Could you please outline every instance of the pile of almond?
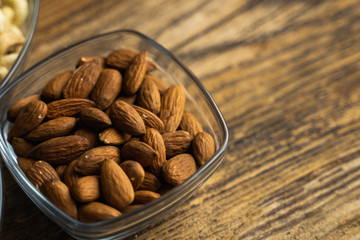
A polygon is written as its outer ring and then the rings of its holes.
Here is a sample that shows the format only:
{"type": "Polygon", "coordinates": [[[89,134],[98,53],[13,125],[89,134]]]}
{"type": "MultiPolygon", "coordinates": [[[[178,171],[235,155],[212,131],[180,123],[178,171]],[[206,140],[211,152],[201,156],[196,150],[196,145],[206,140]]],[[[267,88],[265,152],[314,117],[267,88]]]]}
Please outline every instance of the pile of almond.
{"type": "Polygon", "coordinates": [[[198,120],[189,112],[185,110],[186,97],[184,88],[180,85],[169,86],[162,80],[149,73],[157,68],[155,63],[148,59],[146,50],[139,52],[121,49],[114,51],[107,56],[82,57],[78,62],[75,71],[65,71],[51,79],[39,95],[32,95],[17,101],[9,108],[7,117],[13,124],[7,136],[18,158],[18,164],[32,183],[54,204],[70,216],[83,222],[96,222],[113,218],[142,206],[158,198],[172,188],[182,183],[187,179],[214,154],[215,146],[212,136],[204,131],[198,120]]]}

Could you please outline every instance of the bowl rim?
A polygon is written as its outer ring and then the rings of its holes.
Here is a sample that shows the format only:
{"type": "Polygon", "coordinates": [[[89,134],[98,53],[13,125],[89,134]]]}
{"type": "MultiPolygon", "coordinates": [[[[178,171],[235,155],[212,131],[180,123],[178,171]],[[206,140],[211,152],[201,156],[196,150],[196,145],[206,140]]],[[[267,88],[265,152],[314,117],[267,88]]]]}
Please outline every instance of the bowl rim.
{"type": "MultiPolygon", "coordinates": [[[[170,58],[181,67],[184,72],[193,80],[205,97],[216,118],[221,129],[223,139],[222,143],[211,158],[190,177],[183,183],[175,187],[158,199],[146,204],[146,208],[142,207],[134,210],[128,213],[112,219],[100,222],[92,223],[87,223],[81,222],[70,217],[61,210],[51,203],[41,194],[37,190],[31,183],[30,187],[16,179],[18,184],[23,188],[22,190],[28,195],[27,191],[35,193],[37,197],[32,197],[28,196],[43,212],[45,207],[47,212],[57,215],[58,218],[63,218],[55,221],[47,215],[47,217],[57,224],[61,223],[60,227],[67,232],[72,234],[76,231],[75,237],[79,234],[100,234],[99,232],[91,230],[97,228],[114,226],[115,223],[129,219],[140,219],[140,223],[162,212],[160,210],[168,205],[173,205],[182,198],[177,201],[178,195],[182,196],[185,190],[190,192],[203,183],[197,183],[196,179],[202,174],[208,173],[208,178],[217,168],[223,160],[217,161],[218,159],[222,159],[225,154],[229,139],[229,132],[224,118],[219,108],[210,94],[196,76],[169,51],[152,39],[145,35],[134,30],[126,29],[121,29],[97,35],[78,42],[72,45],[59,50],[35,64],[20,75],[5,88],[0,94],[0,102],[5,95],[25,78],[51,59],[54,58],[71,49],[97,39],[111,35],[121,34],[121,33],[134,35],[150,43],[155,48],[159,50],[170,58]],[[49,202],[51,206],[38,206],[41,201],[49,202]],[[160,204],[166,200],[167,204],[160,204]]],[[[10,168],[12,176],[15,173],[25,176],[22,171],[17,172],[18,169],[7,160],[3,160],[8,168],[10,168]]],[[[0,150],[1,154],[5,159],[7,154],[5,147],[0,143],[0,150]]],[[[3,124],[0,127],[3,132],[3,124]]],[[[134,226],[131,224],[130,228],[134,226]]],[[[127,229],[126,227],[123,231],[127,229]]]]}

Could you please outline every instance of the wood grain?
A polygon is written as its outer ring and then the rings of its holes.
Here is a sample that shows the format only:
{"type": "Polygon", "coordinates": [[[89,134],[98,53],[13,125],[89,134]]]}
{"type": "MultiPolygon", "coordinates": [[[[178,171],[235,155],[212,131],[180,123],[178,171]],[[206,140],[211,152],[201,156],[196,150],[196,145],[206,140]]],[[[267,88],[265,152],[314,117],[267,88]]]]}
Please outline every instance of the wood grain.
{"type": "MultiPolygon", "coordinates": [[[[52,53],[76,42],[97,34],[123,28],[137,30],[151,37],[173,52],[197,75],[212,95],[224,115],[230,131],[230,140],[226,159],[216,173],[183,205],[150,228],[141,231],[130,239],[360,239],[360,39],[360,2],[353,0],[327,0],[290,1],[280,0],[170,1],[161,0],[151,1],[104,1],[86,0],[74,2],[69,0],[59,1],[42,0],[36,34],[28,63],[29,67],[52,53]]],[[[72,239],[50,221],[36,208],[15,183],[8,171],[4,169],[6,202],[2,235],[2,239],[72,239]]]]}

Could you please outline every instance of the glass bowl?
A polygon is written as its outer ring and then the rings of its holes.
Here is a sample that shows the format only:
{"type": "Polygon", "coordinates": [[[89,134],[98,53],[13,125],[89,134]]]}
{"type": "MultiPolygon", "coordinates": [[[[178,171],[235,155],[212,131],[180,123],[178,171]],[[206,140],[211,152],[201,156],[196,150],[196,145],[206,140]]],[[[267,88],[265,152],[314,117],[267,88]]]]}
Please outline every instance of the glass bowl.
{"type": "Polygon", "coordinates": [[[151,73],[158,76],[170,85],[180,84],[185,87],[187,96],[186,109],[195,115],[203,125],[205,130],[213,135],[216,146],[216,151],[212,158],[187,180],[162,196],[146,205],[131,212],[110,220],[90,224],[77,221],[65,214],[50,202],[34,187],[21,170],[17,162],[15,153],[7,140],[7,133],[11,125],[7,120],[6,114],[2,115],[0,121],[1,134],[0,139],[0,150],[6,165],[17,182],[23,190],[45,215],[73,237],[81,239],[99,239],[104,238],[109,239],[126,237],[136,233],[140,230],[153,224],[165,215],[171,213],[174,208],[188,199],[216,170],[224,158],[228,140],[228,132],[226,124],[222,115],[214,101],[208,92],[196,77],[178,60],[168,51],[151,39],[137,32],[129,30],[121,30],[97,36],[81,42],[58,52],[35,65],[17,78],[0,95],[0,112],[6,113],[10,105],[18,99],[40,92],[47,82],[55,75],[66,70],[73,70],[79,58],[83,56],[106,56],[115,49],[128,49],[136,51],[149,50],[149,59],[156,63],[158,69],[151,73]]]}
{"type": "Polygon", "coordinates": [[[17,58],[11,68],[10,68],[8,73],[5,77],[0,83],[0,89],[2,89],[12,81],[17,76],[24,70],[25,65],[27,56],[30,49],[31,44],[34,34],[38,17],[39,5],[39,0],[28,0],[28,14],[23,24],[22,25],[21,30],[25,38],[26,39],[20,52],[17,58]]]}

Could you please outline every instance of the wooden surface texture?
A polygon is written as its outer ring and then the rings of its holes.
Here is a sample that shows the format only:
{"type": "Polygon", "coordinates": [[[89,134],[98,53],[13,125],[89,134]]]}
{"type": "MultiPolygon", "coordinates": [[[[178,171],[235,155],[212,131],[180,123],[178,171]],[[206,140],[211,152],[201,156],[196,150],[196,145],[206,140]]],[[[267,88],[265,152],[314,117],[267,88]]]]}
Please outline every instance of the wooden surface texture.
{"type": "MultiPolygon", "coordinates": [[[[171,51],[194,72],[212,95],[222,112],[228,125],[230,136],[228,152],[223,164],[201,188],[183,205],[151,227],[139,232],[129,239],[332,239],[360,239],[360,2],[353,0],[262,0],[226,0],[222,1],[192,0],[167,1],[163,0],[148,1],[84,0],[79,1],[65,0],[59,1],[41,0],[37,29],[28,63],[28,67],[55,52],[76,42],[98,34],[118,29],[134,29],[149,36],[171,51]]],[[[16,184],[8,170],[4,166],[5,200],[2,239],[72,239],[42,214],[16,184]]]]}

